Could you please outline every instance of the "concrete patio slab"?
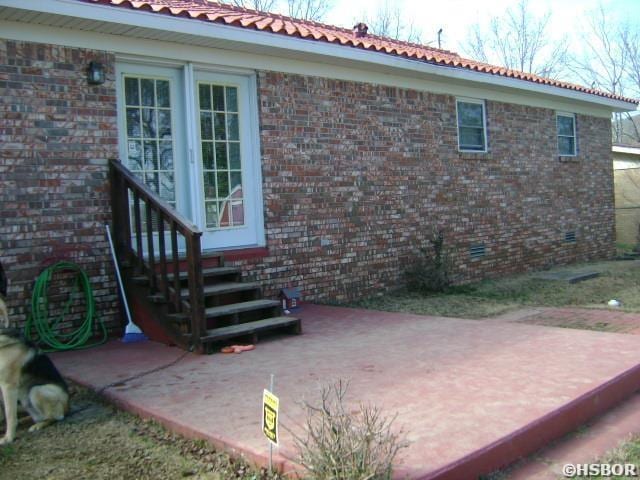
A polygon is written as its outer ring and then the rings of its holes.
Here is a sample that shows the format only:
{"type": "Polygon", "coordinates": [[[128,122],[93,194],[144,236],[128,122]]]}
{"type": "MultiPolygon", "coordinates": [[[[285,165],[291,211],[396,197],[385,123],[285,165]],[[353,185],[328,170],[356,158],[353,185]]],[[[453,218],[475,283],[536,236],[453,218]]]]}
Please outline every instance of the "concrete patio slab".
{"type": "MultiPolygon", "coordinates": [[[[56,362],[65,376],[96,389],[119,380],[122,384],[105,390],[105,395],[122,406],[144,416],[152,416],[183,434],[209,439],[218,446],[242,452],[253,460],[265,462],[268,449],[260,430],[261,396],[272,372],[275,376],[275,392],[279,395],[282,422],[291,429],[299,429],[305,415],[300,400],[317,398],[319,385],[341,378],[350,380],[349,399],[374,403],[389,415],[398,414],[396,425],[404,430],[410,445],[403,453],[398,478],[473,478],[532,452],[629,396],[640,384],[640,336],[573,330],[506,322],[485,322],[311,305],[306,305],[300,314],[305,334],[298,336],[282,336],[260,343],[256,350],[238,355],[187,356],[176,364],[140,378],[124,381],[137,373],[168,364],[183,354],[180,350],[151,342],[128,344],[113,342],[95,349],[54,355],[56,362]]],[[[290,468],[295,451],[290,434],[281,429],[282,440],[277,459],[284,468],[290,468]]]]}

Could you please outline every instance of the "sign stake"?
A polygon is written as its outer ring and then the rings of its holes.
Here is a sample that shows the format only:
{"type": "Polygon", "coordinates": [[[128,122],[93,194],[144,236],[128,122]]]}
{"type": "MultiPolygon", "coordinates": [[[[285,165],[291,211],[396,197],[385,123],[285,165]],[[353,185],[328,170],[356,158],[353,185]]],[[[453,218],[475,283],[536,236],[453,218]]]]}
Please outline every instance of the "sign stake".
{"type": "MultiPolygon", "coordinates": [[[[269,472],[270,476],[273,473],[272,470],[273,444],[270,442],[268,442],[269,446],[269,472]]],[[[274,389],[274,374],[270,374],[270,386],[269,391],[273,393],[274,389]]]]}

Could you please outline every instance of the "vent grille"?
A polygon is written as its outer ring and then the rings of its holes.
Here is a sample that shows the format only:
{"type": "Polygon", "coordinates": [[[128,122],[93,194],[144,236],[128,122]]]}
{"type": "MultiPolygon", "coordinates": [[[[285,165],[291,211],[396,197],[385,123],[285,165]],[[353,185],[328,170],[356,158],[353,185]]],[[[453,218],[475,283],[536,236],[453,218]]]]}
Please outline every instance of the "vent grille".
{"type": "Polygon", "coordinates": [[[482,242],[482,244],[475,244],[470,246],[469,253],[471,259],[476,259],[481,258],[485,256],[485,246],[482,242]]]}
{"type": "Polygon", "coordinates": [[[576,232],[574,231],[567,231],[569,232],[565,232],[565,234],[564,239],[565,243],[576,243],[576,232]]]}

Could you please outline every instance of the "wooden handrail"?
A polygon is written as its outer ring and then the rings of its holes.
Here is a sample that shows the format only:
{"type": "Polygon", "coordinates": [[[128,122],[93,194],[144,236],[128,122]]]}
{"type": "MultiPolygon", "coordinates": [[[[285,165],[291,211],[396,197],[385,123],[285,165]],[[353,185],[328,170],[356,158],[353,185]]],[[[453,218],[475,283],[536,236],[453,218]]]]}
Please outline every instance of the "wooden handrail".
{"type": "Polygon", "coordinates": [[[115,247],[121,260],[125,258],[132,259],[139,273],[147,276],[151,295],[156,302],[164,304],[168,313],[187,313],[190,318],[191,345],[199,351],[201,346],[200,338],[206,331],[206,326],[201,255],[201,241],[202,231],[153,192],[118,160],[109,160],[110,171],[115,247]],[[179,276],[180,270],[178,235],[183,236],[185,244],[188,285],[188,302],[185,310],[179,276]],[[144,202],[145,222],[142,221],[141,202],[144,202]],[[134,219],[131,223],[131,207],[133,207],[134,219]],[[154,256],[157,239],[158,257],[154,256]],[[168,245],[164,235],[169,232],[168,245]],[[173,274],[173,280],[169,276],[169,269],[173,274]],[[146,246],[147,251],[145,256],[143,249],[146,246]],[[170,227],[165,229],[165,223],[170,227]]]}
{"type": "Polygon", "coordinates": [[[174,209],[149,188],[117,159],[110,159],[110,166],[117,171],[126,181],[130,186],[135,187],[131,190],[138,190],[140,197],[144,201],[148,200],[152,203],[156,204],[157,208],[167,217],[172,219],[179,227],[180,233],[202,233],[202,231],[188,219],[174,209]]]}

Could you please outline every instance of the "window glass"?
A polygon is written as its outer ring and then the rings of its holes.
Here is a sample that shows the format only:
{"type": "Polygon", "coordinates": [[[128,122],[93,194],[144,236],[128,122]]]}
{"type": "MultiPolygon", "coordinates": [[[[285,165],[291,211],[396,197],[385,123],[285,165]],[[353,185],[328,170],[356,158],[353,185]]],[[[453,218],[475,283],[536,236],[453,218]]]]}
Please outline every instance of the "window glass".
{"type": "Polygon", "coordinates": [[[225,86],[201,81],[198,85],[200,115],[201,147],[203,154],[203,162],[206,228],[217,229],[244,225],[244,203],[240,151],[240,121],[238,112],[238,92],[236,86],[225,86]]]}
{"type": "Polygon", "coordinates": [[[558,151],[560,156],[575,156],[576,152],[575,116],[568,114],[558,114],[556,118],[558,151]]]}
{"type": "Polygon", "coordinates": [[[480,102],[457,101],[457,108],[458,141],[460,150],[482,151],[486,151],[486,141],[485,122],[484,103],[480,102]]]}
{"type": "Polygon", "coordinates": [[[133,76],[126,75],[124,79],[123,86],[124,90],[127,156],[127,164],[130,170],[137,176],[152,190],[171,205],[175,206],[174,161],[173,162],[174,144],[172,125],[170,88],[169,81],[165,79],[133,76]]]}

